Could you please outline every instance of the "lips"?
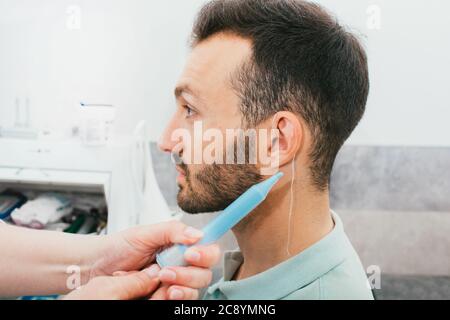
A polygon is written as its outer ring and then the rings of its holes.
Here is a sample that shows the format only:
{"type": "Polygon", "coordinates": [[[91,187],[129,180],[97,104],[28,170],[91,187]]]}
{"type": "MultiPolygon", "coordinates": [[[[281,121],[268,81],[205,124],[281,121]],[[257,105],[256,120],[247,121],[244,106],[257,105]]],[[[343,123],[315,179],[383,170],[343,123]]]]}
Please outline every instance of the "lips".
{"type": "Polygon", "coordinates": [[[181,168],[182,167],[176,166],[176,169],[179,174],[183,176],[187,176],[186,175],[185,171],[181,168]]]}

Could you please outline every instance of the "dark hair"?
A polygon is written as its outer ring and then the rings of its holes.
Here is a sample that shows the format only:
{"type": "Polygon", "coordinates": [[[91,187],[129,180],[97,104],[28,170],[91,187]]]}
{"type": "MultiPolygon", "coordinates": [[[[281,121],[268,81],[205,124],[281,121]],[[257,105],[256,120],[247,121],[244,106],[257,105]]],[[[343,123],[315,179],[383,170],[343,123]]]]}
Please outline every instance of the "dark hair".
{"type": "Polygon", "coordinates": [[[335,19],[319,5],[299,0],[213,0],[202,8],[195,22],[192,35],[192,46],[219,32],[228,32],[251,40],[253,45],[253,57],[242,66],[232,78],[233,86],[241,97],[241,110],[248,126],[253,126],[267,119],[278,111],[287,110],[299,114],[306,122],[313,136],[314,142],[310,153],[311,163],[311,175],[314,185],[320,190],[327,190],[334,161],[339,150],[363,116],[369,89],[367,58],[364,50],[354,35],[342,28],[335,19]]]}

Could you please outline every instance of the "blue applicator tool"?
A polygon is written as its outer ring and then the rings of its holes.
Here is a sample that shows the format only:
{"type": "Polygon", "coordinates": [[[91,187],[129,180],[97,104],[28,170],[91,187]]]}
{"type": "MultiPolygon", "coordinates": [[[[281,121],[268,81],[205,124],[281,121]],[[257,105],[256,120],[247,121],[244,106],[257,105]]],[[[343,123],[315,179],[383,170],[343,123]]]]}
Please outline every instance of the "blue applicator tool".
{"type": "MultiPolygon", "coordinates": [[[[263,202],[272,188],[283,175],[282,171],[263,181],[252,186],[232,203],[218,216],[202,229],[204,233],[204,237],[194,245],[206,245],[214,243],[218,240],[228,231],[238,223],[262,202],[263,202]]],[[[184,258],[184,252],[190,247],[183,245],[175,245],[157,254],[156,260],[160,267],[179,266],[186,266],[187,264],[184,258]]]]}

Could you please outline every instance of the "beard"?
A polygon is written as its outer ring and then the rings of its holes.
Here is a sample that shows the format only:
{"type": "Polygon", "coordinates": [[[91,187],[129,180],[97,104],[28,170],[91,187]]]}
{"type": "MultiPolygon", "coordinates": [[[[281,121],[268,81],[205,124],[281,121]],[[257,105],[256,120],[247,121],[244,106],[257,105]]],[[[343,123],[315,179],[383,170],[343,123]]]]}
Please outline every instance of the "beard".
{"type": "Polygon", "coordinates": [[[199,213],[220,211],[223,210],[253,185],[263,180],[262,176],[255,165],[245,164],[225,164],[221,165],[213,164],[204,166],[193,175],[186,164],[183,163],[179,165],[185,173],[185,185],[179,185],[179,191],[177,197],[177,202],[181,209],[187,213],[194,214],[199,213]]]}
{"type": "MultiPolygon", "coordinates": [[[[223,210],[253,185],[262,181],[263,177],[256,165],[249,163],[250,153],[249,141],[245,141],[245,154],[246,163],[242,164],[213,164],[200,166],[195,164],[194,166],[199,168],[193,172],[192,167],[187,165],[179,158],[178,166],[184,172],[185,178],[184,184],[179,184],[179,191],[177,197],[177,201],[180,208],[187,213],[193,214],[220,211],[223,210]]],[[[235,163],[237,163],[237,152],[238,148],[235,143],[234,152],[235,163]]]]}

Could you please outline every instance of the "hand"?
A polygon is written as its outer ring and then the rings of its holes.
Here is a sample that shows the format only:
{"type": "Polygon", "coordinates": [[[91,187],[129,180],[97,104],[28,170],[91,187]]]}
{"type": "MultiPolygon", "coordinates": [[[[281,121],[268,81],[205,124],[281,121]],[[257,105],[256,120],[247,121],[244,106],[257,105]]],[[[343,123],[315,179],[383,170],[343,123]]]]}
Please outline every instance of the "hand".
{"type": "Polygon", "coordinates": [[[91,280],[85,285],[71,292],[71,293],[64,297],[65,300],[129,300],[143,298],[148,296],[158,288],[160,282],[157,276],[159,269],[158,265],[153,265],[149,268],[138,272],[133,272],[121,274],[114,276],[103,276],[97,277],[91,280]]]}
{"type": "Polygon", "coordinates": [[[194,300],[199,298],[197,289],[207,286],[211,280],[211,273],[209,270],[195,267],[174,267],[161,270],[157,264],[154,264],[148,268],[141,271],[127,272],[121,271],[115,272],[113,276],[102,276],[94,278],[85,285],[73,291],[64,297],[65,300],[121,300],[144,299],[150,298],[152,300],[194,300]],[[167,282],[161,285],[161,281],[167,282]]]}
{"type": "Polygon", "coordinates": [[[161,270],[158,275],[161,285],[156,292],[152,293],[151,300],[195,300],[199,298],[199,294],[198,289],[208,286],[212,279],[212,272],[208,268],[215,264],[219,258],[220,252],[217,246],[210,247],[211,255],[199,254],[209,247],[201,247],[197,246],[190,249],[197,254],[189,254],[189,250],[186,251],[185,258],[190,255],[189,262],[196,266],[178,267],[168,267],[161,270]],[[214,261],[210,258],[215,256],[214,261]]]}
{"type": "MultiPolygon", "coordinates": [[[[103,243],[86,264],[90,266],[89,279],[93,279],[86,286],[70,295],[69,298],[81,298],[85,295],[86,299],[93,297],[93,293],[103,291],[99,287],[104,285],[110,290],[101,294],[97,298],[108,297],[112,299],[117,298],[118,294],[114,293],[116,286],[125,286],[124,282],[133,284],[137,281],[142,282],[149,279],[135,272],[130,275],[129,271],[140,270],[154,263],[156,254],[161,249],[176,243],[191,245],[198,241],[203,236],[202,232],[177,221],[147,226],[136,227],[115,235],[103,237],[103,243]],[[124,279],[117,279],[110,276],[114,275],[118,276],[125,275],[124,279]]],[[[151,298],[156,299],[195,299],[199,296],[197,289],[207,286],[211,282],[212,274],[208,268],[212,267],[220,258],[220,251],[217,245],[193,247],[185,252],[185,260],[192,266],[186,267],[166,268],[159,273],[157,282],[162,281],[163,285],[154,294],[151,298]]],[[[137,297],[143,294],[147,295],[147,291],[141,291],[137,286],[133,295],[127,293],[126,297],[137,297]]],[[[153,282],[147,286],[150,294],[154,286],[153,282]]],[[[119,298],[125,297],[122,294],[119,298]]]]}
{"type": "MultiPolygon", "coordinates": [[[[135,227],[120,233],[103,237],[103,243],[91,256],[86,264],[90,266],[89,279],[105,275],[111,275],[115,272],[120,271],[137,271],[149,266],[154,263],[156,254],[162,249],[176,243],[179,244],[191,245],[200,240],[203,235],[201,231],[188,226],[178,221],[173,221],[152,225],[135,227]]],[[[186,251],[185,258],[188,263],[200,267],[208,268],[214,265],[220,259],[220,252],[217,246],[203,246],[199,248],[192,248],[186,251]]]]}

